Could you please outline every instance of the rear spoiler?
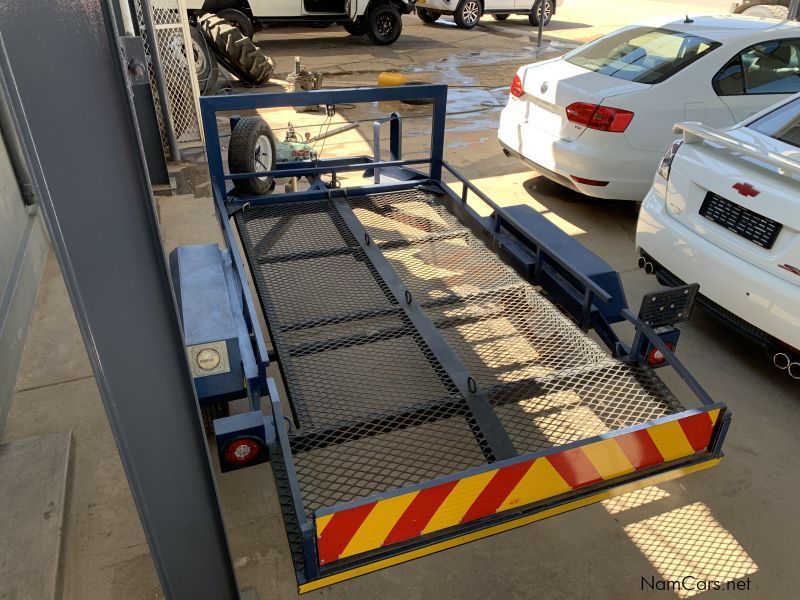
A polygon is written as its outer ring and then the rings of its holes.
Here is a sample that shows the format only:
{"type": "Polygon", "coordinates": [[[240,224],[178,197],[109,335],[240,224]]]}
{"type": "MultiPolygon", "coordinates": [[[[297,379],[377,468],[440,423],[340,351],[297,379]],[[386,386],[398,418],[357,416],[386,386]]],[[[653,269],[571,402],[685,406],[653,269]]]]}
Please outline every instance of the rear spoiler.
{"type": "Polygon", "coordinates": [[[698,123],[688,122],[674,125],[673,132],[683,134],[684,142],[688,144],[700,143],[708,141],[718,144],[730,150],[749,156],[773,166],[784,170],[791,174],[800,176],[800,163],[774,152],[748,144],[717,130],[709,128],[698,123]]]}

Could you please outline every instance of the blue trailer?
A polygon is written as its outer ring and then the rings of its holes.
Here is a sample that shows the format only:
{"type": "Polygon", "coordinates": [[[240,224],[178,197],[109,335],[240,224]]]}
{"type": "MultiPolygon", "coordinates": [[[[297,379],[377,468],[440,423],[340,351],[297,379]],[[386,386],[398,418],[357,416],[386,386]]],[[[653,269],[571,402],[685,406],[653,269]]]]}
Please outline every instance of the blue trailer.
{"type": "Polygon", "coordinates": [[[226,247],[179,248],[173,259],[189,355],[201,403],[217,406],[248,397],[251,411],[215,420],[216,447],[223,472],[270,461],[278,492],[299,590],[305,592],[711,466],[719,461],[731,414],[724,404],[714,402],[673,353],[678,334],[673,324],[688,317],[697,288],[686,286],[646,296],[638,315],[628,308],[620,277],[607,263],[527,206],[501,207],[443,159],[447,88],[437,85],[208,97],[200,99],[213,194],[226,247]],[[410,161],[402,158],[402,119],[394,113],[375,123],[390,127],[389,159],[364,156],[279,163],[264,172],[232,173],[224,167],[217,117],[276,107],[370,103],[385,101],[429,102],[432,110],[430,154],[410,161]],[[306,190],[245,196],[236,193],[233,180],[296,177],[310,182],[306,190]],[[679,398],[657,377],[656,367],[674,368],[689,392],[679,398]],[[631,344],[620,339],[611,325],[625,322],[633,331],[631,344]],[[343,186],[340,174],[364,172],[357,185],[343,186]],[[266,369],[276,362],[285,398],[266,369]]]}

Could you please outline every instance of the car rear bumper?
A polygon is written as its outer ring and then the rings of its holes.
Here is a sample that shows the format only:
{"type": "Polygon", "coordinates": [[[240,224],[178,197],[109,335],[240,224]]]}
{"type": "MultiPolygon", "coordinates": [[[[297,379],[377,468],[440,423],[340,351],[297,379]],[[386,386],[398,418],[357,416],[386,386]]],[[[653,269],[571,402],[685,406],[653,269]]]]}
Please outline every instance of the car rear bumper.
{"type": "Polygon", "coordinates": [[[596,198],[641,201],[649,189],[661,154],[633,149],[621,135],[587,130],[577,140],[566,140],[550,134],[525,120],[519,106],[509,105],[502,112],[498,137],[501,145],[509,155],[513,155],[548,178],[579,192],[596,198]],[[589,185],[577,182],[571,176],[609,182],[606,186],[589,185]]]}
{"type": "Polygon", "coordinates": [[[638,251],[647,255],[654,264],[656,274],[666,283],[674,284],[684,282],[700,284],[701,302],[711,312],[754,340],[768,347],[775,340],[800,349],[800,315],[797,310],[800,288],[758,268],[726,251],[698,235],[670,216],[665,207],[663,196],[653,189],[644,200],[639,214],[636,241],[638,251]]]}

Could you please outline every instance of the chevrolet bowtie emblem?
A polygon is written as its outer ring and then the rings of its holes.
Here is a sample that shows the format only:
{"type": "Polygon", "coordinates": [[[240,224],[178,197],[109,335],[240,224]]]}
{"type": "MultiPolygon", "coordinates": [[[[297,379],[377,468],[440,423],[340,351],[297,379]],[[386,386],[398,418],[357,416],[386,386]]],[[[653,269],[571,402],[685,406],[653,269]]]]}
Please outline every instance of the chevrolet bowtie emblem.
{"type": "Polygon", "coordinates": [[[749,183],[737,183],[732,186],[733,189],[737,190],[739,194],[748,197],[756,197],[761,192],[757,190],[749,183]]]}

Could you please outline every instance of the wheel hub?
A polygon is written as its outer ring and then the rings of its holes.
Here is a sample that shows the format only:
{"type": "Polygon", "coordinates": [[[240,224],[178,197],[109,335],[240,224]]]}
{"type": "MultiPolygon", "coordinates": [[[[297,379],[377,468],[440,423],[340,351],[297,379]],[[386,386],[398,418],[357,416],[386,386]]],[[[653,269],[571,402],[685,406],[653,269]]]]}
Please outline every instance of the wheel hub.
{"type": "MultiPolygon", "coordinates": [[[[257,139],[254,151],[255,164],[258,171],[267,171],[271,169],[272,159],[272,150],[270,141],[266,136],[262,135],[257,139]]],[[[257,178],[261,181],[265,181],[270,178],[267,176],[257,178]]]]}
{"type": "Polygon", "coordinates": [[[473,0],[469,0],[464,6],[462,13],[463,19],[465,23],[471,25],[477,22],[479,18],[480,8],[478,3],[473,0]]]}
{"type": "Polygon", "coordinates": [[[377,32],[380,36],[384,37],[388,37],[391,33],[393,28],[392,18],[388,15],[383,15],[378,18],[376,25],[377,32]]]}

